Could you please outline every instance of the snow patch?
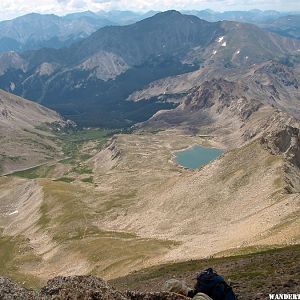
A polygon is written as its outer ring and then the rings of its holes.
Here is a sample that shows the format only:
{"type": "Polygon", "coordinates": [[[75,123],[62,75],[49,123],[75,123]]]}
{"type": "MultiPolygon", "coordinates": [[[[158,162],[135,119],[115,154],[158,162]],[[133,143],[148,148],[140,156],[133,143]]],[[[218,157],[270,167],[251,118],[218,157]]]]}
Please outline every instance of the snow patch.
{"type": "Polygon", "coordinates": [[[14,215],[19,213],[17,209],[16,211],[14,211],[8,214],[9,216],[14,215]]]}
{"type": "Polygon", "coordinates": [[[221,36],[218,40],[218,43],[221,43],[223,41],[224,37],[223,35],[222,38],[221,36]]]}
{"type": "Polygon", "coordinates": [[[222,45],[222,47],[226,47],[227,46],[227,42],[225,41],[222,45]]]}
{"type": "Polygon", "coordinates": [[[214,56],[217,52],[217,50],[214,50],[213,53],[214,56]]]}
{"type": "Polygon", "coordinates": [[[14,82],[11,82],[10,85],[10,90],[13,91],[15,90],[15,86],[16,87],[14,82]]]}
{"type": "Polygon", "coordinates": [[[240,50],[239,49],[236,53],[236,54],[240,54],[240,50]]]}

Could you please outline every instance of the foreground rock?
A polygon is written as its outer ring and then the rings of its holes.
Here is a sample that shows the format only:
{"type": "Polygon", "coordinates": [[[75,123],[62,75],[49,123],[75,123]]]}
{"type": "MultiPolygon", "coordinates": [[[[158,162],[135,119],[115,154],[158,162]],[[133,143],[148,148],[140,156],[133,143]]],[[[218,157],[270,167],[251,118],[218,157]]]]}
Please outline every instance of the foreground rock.
{"type": "Polygon", "coordinates": [[[129,299],[134,300],[178,300],[191,299],[179,294],[174,293],[162,292],[153,293],[149,293],[133,292],[129,291],[125,294],[127,295],[129,299]]]}
{"type": "Polygon", "coordinates": [[[42,288],[38,296],[38,299],[47,299],[54,296],[57,297],[54,299],[110,299],[123,300],[128,299],[117,291],[108,285],[104,280],[91,276],[75,276],[73,277],[56,277],[48,281],[46,286],[42,288]]]}
{"type": "Polygon", "coordinates": [[[6,300],[15,299],[23,300],[32,299],[36,299],[36,295],[34,291],[28,290],[17,284],[8,279],[9,278],[0,277],[0,299],[6,300]]]}
{"type": "Polygon", "coordinates": [[[60,276],[48,281],[46,286],[39,291],[35,291],[23,288],[22,286],[4,277],[0,277],[0,299],[7,300],[15,299],[22,300],[43,300],[54,299],[58,300],[63,299],[98,300],[124,300],[128,299],[137,300],[178,300],[187,299],[186,297],[172,293],[161,292],[155,293],[138,293],[129,291],[123,294],[108,285],[108,283],[101,279],[93,276],[82,276],[62,277],[60,276]]]}

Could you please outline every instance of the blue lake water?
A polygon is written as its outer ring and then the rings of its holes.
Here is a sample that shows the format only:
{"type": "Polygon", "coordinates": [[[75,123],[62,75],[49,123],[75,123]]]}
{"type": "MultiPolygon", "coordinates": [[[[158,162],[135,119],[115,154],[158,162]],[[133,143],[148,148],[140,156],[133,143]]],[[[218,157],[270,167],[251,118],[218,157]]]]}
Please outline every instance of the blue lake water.
{"type": "Polygon", "coordinates": [[[186,168],[192,169],[196,169],[214,160],[224,153],[224,150],[220,149],[212,148],[206,148],[198,145],[183,151],[176,152],[176,162],[182,166],[186,168]]]}

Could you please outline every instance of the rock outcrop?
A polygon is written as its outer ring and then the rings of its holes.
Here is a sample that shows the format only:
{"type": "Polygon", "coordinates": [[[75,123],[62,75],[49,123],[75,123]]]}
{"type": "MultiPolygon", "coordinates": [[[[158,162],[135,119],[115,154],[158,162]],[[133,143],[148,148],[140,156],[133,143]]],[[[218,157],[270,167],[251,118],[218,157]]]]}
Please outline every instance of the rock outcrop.
{"type": "Polygon", "coordinates": [[[126,297],[116,290],[108,285],[105,281],[99,278],[92,276],[76,276],[72,277],[56,277],[48,281],[46,286],[42,288],[37,297],[37,299],[49,298],[54,296],[58,299],[104,299],[108,300],[111,299],[120,300],[124,300],[128,298],[126,297]]]}
{"type": "Polygon", "coordinates": [[[16,283],[11,281],[10,279],[2,277],[0,277],[0,299],[7,300],[14,299],[23,300],[36,299],[37,296],[35,292],[24,288],[20,285],[16,283]]]}
{"type": "Polygon", "coordinates": [[[300,168],[300,129],[295,127],[287,126],[280,131],[276,131],[265,135],[262,139],[262,143],[275,155],[283,155],[285,159],[285,164],[284,168],[285,180],[287,184],[286,190],[290,193],[298,193],[300,190],[300,180],[299,176],[300,168]]]}
{"type": "Polygon", "coordinates": [[[116,290],[105,281],[99,278],[92,276],[79,276],[65,277],[59,276],[48,281],[46,286],[39,291],[29,290],[14,282],[7,278],[0,277],[0,299],[5,300],[9,300],[13,299],[20,300],[48,300],[52,299],[59,300],[73,299],[88,300],[130,300],[128,299],[137,300],[183,300],[187,298],[178,294],[165,292],[149,293],[144,293],[129,291],[122,293],[116,290]]]}
{"type": "Polygon", "coordinates": [[[128,291],[126,294],[127,295],[129,299],[134,300],[184,300],[191,299],[182,295],[174,293],[163,292],[149,293],[145,293],[128,291]]]}

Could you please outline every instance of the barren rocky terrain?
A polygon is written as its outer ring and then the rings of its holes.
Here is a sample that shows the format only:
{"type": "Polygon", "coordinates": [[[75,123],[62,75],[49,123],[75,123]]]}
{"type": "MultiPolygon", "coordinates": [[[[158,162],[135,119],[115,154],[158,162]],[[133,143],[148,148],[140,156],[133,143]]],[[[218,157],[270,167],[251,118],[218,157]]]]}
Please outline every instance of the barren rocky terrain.
{"type": "Polygon", "coordinates": [[[40,105],[0,90],[0,140],[1,144],[0,155],[0,174],[8,173],[23,168],[30,168],[35,165],[40,165],[51,160],[56,161],[64,157],[61,148],[61,144],[54,135],[55,131],[60,131],[73,126],[73,123],[66,121],[57,113],[40,105]]]}
{"type": "Polygon", "coordinates": [[[2,274],[26,281],[28,286],[38,286],[50,277],[58,275],[86,274],[90,273],[107,278],[113,278],[150,265],[173,261],[236,254],[248,247],[257,249],[297,243],[299,239],[299,200],[298,193],[288,189],[290,185],[285,172],[286,160],[282,153],[272,153],[273,146],[256,139],[237,149],[232,149],[216,137],[187,134],[184,130],[169,130],[165,131],[114,135],[101,150],[97,150],[97,140],[86,141],[81,148],[81,156],[86,150],[92,155],[79,163],[65,161],[49,167],[46,172],[40,168],[35,172],[35,179],[29,179],[28,171],[14,174],[1,180],[2,249],[14,249],[8,257],[2,259],[2,274]],[[173,151],[188,147],[194,144],[222,147],[227,150],[221,158],[196,171],[187,170],[175,164],[173,151]]]}

